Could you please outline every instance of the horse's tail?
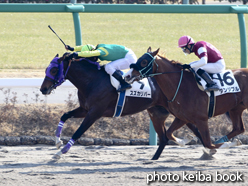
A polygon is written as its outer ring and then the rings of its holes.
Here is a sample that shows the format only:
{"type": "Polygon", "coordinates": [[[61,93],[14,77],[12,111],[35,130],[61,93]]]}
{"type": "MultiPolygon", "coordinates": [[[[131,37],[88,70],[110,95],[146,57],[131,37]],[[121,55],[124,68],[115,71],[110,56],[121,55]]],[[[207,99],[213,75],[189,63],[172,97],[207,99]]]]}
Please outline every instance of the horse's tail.
{"type": "Polygon", "coordinates": [[[225,114],[229,122],[230,121],[231,123],[231,120],[229,112],[226,112],[225,114]]]}

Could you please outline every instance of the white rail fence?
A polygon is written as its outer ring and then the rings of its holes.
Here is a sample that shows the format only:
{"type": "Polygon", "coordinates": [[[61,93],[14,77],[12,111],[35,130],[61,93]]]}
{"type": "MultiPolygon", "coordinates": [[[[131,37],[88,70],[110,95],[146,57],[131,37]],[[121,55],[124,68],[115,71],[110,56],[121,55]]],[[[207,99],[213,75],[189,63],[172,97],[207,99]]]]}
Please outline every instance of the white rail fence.
{"type": "MultiPolygon", "coordinates": [[[[56,103],[65,103],[65,100],[69,101],[68,100],[70,94],[72,100],[77,100],[77,89],[68,81],[66,81],[54,91],[50,95],[44,96],[39,90],[41,86],[44,79],[42,78],[0,78],[0,89],[2,89],[0,92],[0,103],[5,103],[7,96],[9,100],[10,99],[14,96],[18,97],[17,98],[17,102],[18,104],[29,103],[35,103],[40,102],[45,103],[43,102],[55,104],[56,103]]],[[[157,136],[152,124],[151,120],[150,122],[149,143],[151,145],[156,145],[157,143],[157,136]]]]}
{"type": "Polygon", "coordinates": [[[0,78],[0,89],[1,87],[0,96],[0,103],[5,103],[7,97],[10,99],[16,96],[18,104],[29,103],[45,102],[50,103],[64,103],[68,99],[70,94],[71,94],[73,99],[77,99],[77,91],[75,87],[68,81],[66,81],[49,95],[45,96],[40,92],[40,88],[44,79],[45,78],[0,78]]]}
{"type": "MultiPolygon", "coordinates": [[[[2,88],[19,87],[23,87],[21,88],[28,87],[30,88],[35,87],[40,87],[44,79],[45,78],[0,78],[0,87],[2,88]]],[[[62,87],[72,88],[73,86],[69,81],[65,81],[61,86],[62,87]]]]}

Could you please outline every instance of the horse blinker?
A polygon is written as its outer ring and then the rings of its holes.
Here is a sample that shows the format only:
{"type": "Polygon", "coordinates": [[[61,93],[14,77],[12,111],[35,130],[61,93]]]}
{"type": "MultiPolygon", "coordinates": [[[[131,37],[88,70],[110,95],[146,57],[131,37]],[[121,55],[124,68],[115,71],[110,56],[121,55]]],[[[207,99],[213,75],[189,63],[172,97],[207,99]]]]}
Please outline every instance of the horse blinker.
{"type": "Polygon", "coordinates": [[[149,53],[144,54],[139,60],[138,60],[136,64],[139,70],[138,70],[142,78],[149,77],[150,73],[151,74],[153,70],[153,62],[155,61],[156,57],[154,57],[149,53]]]}
{"type": "Polygon", "coordinates": [[[52,90],[56,88],[56,87],[60,85],[65,81],[64,74],[64,67],[63,62],[59,59],[61,58],[55,57],[51,62],[48,67],[47,67],[45,72],[46,74],[46,76],[44,80],[40,90],[42,93],[43,94],[50,94],[52,90]]]}

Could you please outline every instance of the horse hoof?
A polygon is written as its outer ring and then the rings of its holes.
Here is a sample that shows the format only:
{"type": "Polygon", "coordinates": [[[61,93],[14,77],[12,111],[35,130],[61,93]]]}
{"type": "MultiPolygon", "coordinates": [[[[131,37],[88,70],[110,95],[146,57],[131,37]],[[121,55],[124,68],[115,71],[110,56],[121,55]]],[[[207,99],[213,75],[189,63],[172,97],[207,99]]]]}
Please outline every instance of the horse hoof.
{"type": "Polygon", "coordinates": [[[209,154],[210,155],[212,156],[217,153],[217,150],[215,149],[210,149],[209,154]]]}
{"type": "Polygon", "coordinates": [[[212,156],[217,153],[217,150],[215,149],[210,149],[204,148],[203,150],[204,154],[206,154],[210,156],[212,156]]]}
{"type": "Polygon", "coordinates": [[[243,145],[242,144],[242,142],[238,139],[234,139],[234,143],[235,141],[237,146],[243,145]]]}
{"type": "Polygon", "coordinates": [[[211,149],[203,149],[203,154],[200,158],[200,160],[212,160],[216,158],[212,155],[214,154],[211,154],[211,150],[216,150],[214,149],[209,150],[211,149]]]}
{"type": "Polygon", "coordinates": [[[63,141],[60,140],[60,141],[56,143],[57,150],[58,149],[60,149],[63,145],[63,141]]]}
{"type": "Polygon", "coordinates": [[[185,144],[186,144],[192,141],[193,139],[194,141],[194,136],[193,136],[189,134],[187,134],[187,135],[184,139],[185,144]]]}
{"type": "Polygon", "coordinates": [[[61,157],[56,154],[51,158],[54,160],[59,160],[61,157]]]}
{"type": "Polygon", "coordinates": [[[59,152],[55,154],[52,158],[54,160],[59,160],[61,158],[62,152],[60,150],[59,152]]]}
{"type": "Polygon", "coordinates": [[[63,141],[59,139],[61,138],[56,136],[55,137],[55,142],[57,149],[61,149],[59,148],[63,145],[63,141]]]}

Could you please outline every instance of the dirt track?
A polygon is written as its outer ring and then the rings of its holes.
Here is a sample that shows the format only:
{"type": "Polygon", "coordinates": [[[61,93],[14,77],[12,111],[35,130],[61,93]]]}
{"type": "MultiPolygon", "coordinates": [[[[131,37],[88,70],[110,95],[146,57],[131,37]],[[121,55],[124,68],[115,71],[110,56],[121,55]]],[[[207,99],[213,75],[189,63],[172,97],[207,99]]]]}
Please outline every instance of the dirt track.
{"type": "Polygon", "coordinates": [[[247,185],[248,175],[247,161],[248,153],[248,145],[244,145],[226,150],[218,150],[214,160],[201,160],[203,146],[199,145],[189,145],[184,148],[176,146],[167,146],[159,160],[155,161],[150,160],[154,153],[157,147],[151,146],[84,146],[74,145],[71,149],[63,158],[56,162],[50,159],[58,151],[54,146],[40,145],[35,145],[33,146],[17,146],[13,147],[5,146],[0,146],[0,185],[16,185],[20,186],[39,185],[46,186],[51,185],[70,186],[68,185],[107,186],[120,185],[131,186],[129,185],[142,186],[147,185],[147,180],[154,180],[154,173],[157,180],[159,176],[160,182],[151,182],[150,185],[202,185],[203,181],[192,181],[195,180],[201,180],[205,175],[205,185],[222,185],[227,184],[234,185],[247,185]],[[239,180],[239,182],[219,182],[215,181],[225,174],[224,179],[239,180]],[[178,182],[172,181],[179,178],[178,182]],[[164,181],[167,176],[167,182],[164,181]],[[244,182],[240,182],[241,178],[244,182]],[[170,176],[171,181],[168,181],[170,176]]]}

